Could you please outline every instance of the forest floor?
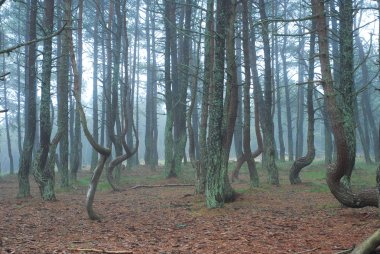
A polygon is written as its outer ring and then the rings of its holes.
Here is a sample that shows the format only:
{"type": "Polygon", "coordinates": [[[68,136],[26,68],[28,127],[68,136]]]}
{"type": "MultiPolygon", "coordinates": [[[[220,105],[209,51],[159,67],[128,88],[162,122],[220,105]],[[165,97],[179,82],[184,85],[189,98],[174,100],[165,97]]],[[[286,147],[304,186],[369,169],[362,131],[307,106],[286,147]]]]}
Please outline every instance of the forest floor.
{"type": "MultiPolygon", "coordinates": [[[[124,171],[122,181],[125,191],[119,192],[112,192],[104,180],[99,186],[100,190],[96,194],[94,208],[102,217],[102,221],[92,221],[88,219],[84,204],[90,172],[81,171],[80,179],[70,191],[57,189],[57,202],[44,202],[40,199],[37,187],[31,178],[33,197],[28,199],[16,199],[17,189],[17,176],[5,176],[0,181],[0,253],[238,253],[337,253],[351,248],[380,227],[376,208],[353,209],[342,207],[329,192],[324,180],[325,166],[321,163],[306,169],[300,174],[305,182],[294,187],[289,184],[287,174],[290,164],[280,165],[281,187],[274,187],[266,184],[265,172],[260,171],[261,188],[249,189],[247,169],[241,171],[240,180],[232,185],[239,194],[235,202],[226,204],[224,208],[208,210],[205,205],[204,197],[194,195],[194,187],[181,187],[129,188],[138,184],[160,185],[179,183],[191,183],[192,172],[186,168],[184,175],[177,179],[164,180],[162,169],[154,172],[141,166],[129,171],[124,171]]],[[[374,183],[374,167],[368,170],[363,168],[356,169],[353,177],[357,183],[368,185],[374,183]]]]}

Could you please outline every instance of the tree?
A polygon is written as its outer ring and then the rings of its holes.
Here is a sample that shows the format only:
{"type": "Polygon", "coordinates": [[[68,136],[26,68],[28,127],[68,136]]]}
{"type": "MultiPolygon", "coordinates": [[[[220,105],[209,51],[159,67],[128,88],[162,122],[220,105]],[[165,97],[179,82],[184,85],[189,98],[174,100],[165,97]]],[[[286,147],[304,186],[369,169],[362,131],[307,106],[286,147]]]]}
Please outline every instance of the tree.
{"type": "Polygon", "coordinates": [[[61,48],[61,52],[59,52],[58,68],[57,81],[57,90],[58,112],[57,120],[58,128],[58,132],[63,132],[62,137],[59,144],[59,158],[60,164],[59,171],[61,175],[61,187],[66,188],[69,186],[68,155],[68,113],[69,115],[68,106],[68,92],[69,82],[68,78],[69,72],[69,37],[71,22],[71,0],[65,0],[62,2],[64,11],[64,21],[66,22],[66,26],[60,37],[62,47],[61,48]]]}
{"type": "MultiPolygon", "coordinates": [[[[314,62],[315,50],[315,33],[311,33],[310,41],[309,62],[308,71],[307,94],[307,109],[308,121],[307,144],[307,153],[304,157],[300,157],[295,160],[290,170],[289,179],[292,184],[297,184],[301,182],[299,175],[300,171],[305,167],[311,164],[314,159],[315,155],[314,138],[314,125],[315,121],[314,116],[313,93],[314,85],[313,83],[314,79],[314,70],[315,66],[314,62]]],[[[315,31],[315,20],[313,20],[312,23],[311,31],[315,31]]]]}
{"type": "Polygon", "coordinates": [[[263,40],[264,50],[264,62],[265,66],[264,77],[264,104],[263,110],[264,112],[262,120],[263,138],[263,166],[268,172],[268,182],[274,185],[279,185],[278,169],[275,162],[275,155],[274,132],[274,127],[272,115],[272,97],[273,89],[271,80],[272,78],[272,71],[270,57],[271,56],[270,52],[269,33],[268,20],[265,9],[266,5],[264,1],[260,0],[259,3],[259,9],[261,21],[262,22],[261,29],[262,36],[263,40]]]}
{"type": "MultiPolygon", "coordinates": [[[[80,123],[80,117],[77,109],[75,113],[74,132],[74,139],[70,141],[73,144],[71,153],[72,157],[71,163],[72,162],[70,173],[70,177],[73,183],[77,180],[77,173],[81,166],[82,154],[81,130],[80,123]]],[[[78,66],[79,82],[80,82],[79,86],[82,87],[82,77],[83,69],[82,65],[83,45],[83,0],[79,0],[78,5],[78,23],[77,21],[78,26],[77,35],[77,46],[78,50],[77,54],[78,62],[78,66]]],[[[79,90],[78,96],[81,97],[81,90],[79,90]]]]}
{"type": "MultiPolygon", "coordinates": [[[[32,159],[32,154],[36,129],[36,43],[32,43],[26,47],[28,48],[26,67],[25,98],[25,132],[23,146],[23,150],[20,157],[20,166],[18,174],[19,188],[18,197],[23,198],[30,196],[30,189],[29,176],[32,159]]],[[[36,39],[37,13],[37,0],[31,0],[29,17],[27,19],[29,30],[28,40],[32,40],[36,39]]]]}
{"type": "MultiPolygon", "coordinates": [[[[55,161],[55,154],[58,143],[63,133],[61,128],[51,143],[50,139],[52,130],[52,128],[50,117],[51,91],[51,79],[52,57],[52,38],[49,38],[44,41],[43,52],[42,77],[41,86],[40,120],[40,147],[34,159],[33,166],[33,175],[39,187],[41,196],[45,200],[53,201],[56,200],[54,188],[55,182],[55,175],[54,171],[55,161]]],[[[45,9],[44,18],[45,16],[44,24],[45,34],[51,34],[54,26],[54,1],[44,1],[45,9]]]]}
{"type": "MultiPolygon", "coordinates": [[[[98,44],[99,34],[98,36],[99,28],[99,21],[100,11],[98,6],[99,4],[97,0],[96,3],[97,4],[96,11],[96,15],[94,27],[94,40],[93,45],[94,49],[93,56],[93,136],[95,141],[98,142],[99,138],[99,129],[98,131],[99,126],[98,105],[98,86],[97,82],[98,78],[98,44]]],[[[92,150],[91,166],[92,171],[96,166],[98,159],[98,154],[96,150],[92,150]]]]}
{"type": "Polygon", "coordinates": [[[215,56],[214,86],[212,95],[209,99],[210,103],[209,110],[209,124],[207,173],[206,188],[206,203],[209,208],[221,207],[226,202],[233,201],[235,197],[235,193],[230,185],[227,174],[229,151],[232,141],[232,136],[236,118],[237,104],[236,102],[237,92],[236,67],[234,49],[234,27],[236,2],[231,0],[225,1],[217,0],[216,21],[215,56]],[[226,94],[224,98],[224,72],[225,59],[227,59],[227,83],[226,94]],[[227,56],[225,58],[225,49],[227,56]]]}
{"type": "MultiPolygon", "coordinates": [[[[352,107],[350,109],[351,102],[350,98],[344,103],[338,104],[337,92],[333,85],[333,81],[330,66],[330,61],[328,47],[327,25],[324,15],[324,1],[313,0],[311,5],[316,16],[316,29],[318,36],[319,54],[322,76],[322,86],[324,91],[324,95],[326,103],[326,109],[332,128],[336,145],[337,157],[336,164],[328,167],[327,174],[327,183],[332,193],[340,203],[349,207],[378,206],[378,200],[376,190],[363,190],[354,193],[348,185],[341,183],[341,179],[347,176],[351,171],[355,161],[354,138],[352,107]]],[[[352,2],[345,2],[342,11],[352,11],[352,2]]],[[[341,92],[352,92],[349,87],[341,87],[341,92]]],[[[350,29],[341,19],[341,29],[350,29]]],[[[352,22],[352,13],[345,13],[352,22]]]]}
{"type": "Polygon", "coordinates": [[[203,83],[202,92],[201,113],[200,132],[199,136],[200,150],[200,161],[196,169],[196,193],[201,194],[205,192],[207,169],[208,168],[207,163],[208,154],[207,141],[207,134],[209,111],[209,107],[210,91],[213,91],[214,83],[214,78],[213,71],[215,62],[214,53],[215,48],[214,27],[214,0],[207,0],[206,26],[205,39],[204,46],[205,50],[204,57],[204,68],[203,83]]]}
{"type": "Polygon", "coordinates": [[[244,136],[243,138],[244,156],[247,163],[252,187],[257,187],[259,184],[259,179],[255,164],[254,158],[251,154],[250,140],[251,142],[250,133],[250,117],[251,119],[250,108],[251,107],[250,98],[251,77],[250,70],[250,54],[249,43],[248,8],[248,0],[242,0],[242,11],[243,33],[243,42],[244,64],[244,71],[245,75],[244,88],[244,131],[243,129],[244,136]]]}

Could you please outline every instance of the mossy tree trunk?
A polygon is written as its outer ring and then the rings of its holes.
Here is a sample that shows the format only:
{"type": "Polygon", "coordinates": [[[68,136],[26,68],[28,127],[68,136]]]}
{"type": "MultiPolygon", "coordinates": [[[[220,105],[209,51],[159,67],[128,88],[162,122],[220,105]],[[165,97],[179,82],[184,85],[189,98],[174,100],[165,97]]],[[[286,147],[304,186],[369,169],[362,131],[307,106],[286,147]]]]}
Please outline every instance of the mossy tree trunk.
{"type": "Polygon", "coordinates": [[[68,103],[69,99],[68,98],[69,91],[68,87],[69,82],[68,78],[69,74],[69,37],[71,22],[71,0],[66,0],[62,2],[64,11],[64,16],[63,18],[67,24],[63,32],[62,31],[61,42],[62,47],[61,49],[59,60],[57,83],[57,90],[58,112],[57,120],[58,124],[58,132],[63,132],[62,137],[59,144],[59,153],[60,169],[59,171],[61,175],[61,187],[66,188],[69,186],[69,180],[68,161],[69,157],[68,148],[69,143],[68,138],[68,114],[69,116],[68,103]]]}
{"type": "Polygon", "coordinates": [[[261,25],[262,30],[261,32],[263,40],[264,50],[264,62],[265,66],[264,77],[264,99],[263,110],[264,112],[262,121],[263,137],[263,166],[268,172],[268,182],[273,185],[279,185],[279,180],[278,169],[275,162],[275,152],[274,127],[272,115],[272,98],[273,88],[271,80],[272,78],[272,72],[270,56],[271,56],[270,50],[269,33],[268,20],[265,9],[266,7],[264,0],[259,0],[259,6],[260,16],[262,24],[261,25]]]}
{"type": "MultiPolygon", "coordinates": [[[[326,20],[324,14],[324,1],[312,0],[312,6],[316,17],[316,28],[318,36],[320,62],[323,82],[322,81],[326,103],[326,108],[332,127],[335,140],[337,155],[337,160],[335,165],[331,165],[327,171],[327,182],[331,192],[339,202],[346,206],[351,207],[378,206],[378,195],[375,189],[364,190],[354,193],[347,183],[341,183],[342,178],[345,177],[349,180],[348,175],[352,170],[355,160],[355,146],[352,110],[349,106],[353,99],[345,97],[347,101],[345,105],[338,104],[337,92],[334,86],[330,67],[329,54],[329,50],[326,20]]],[[[352,1],[346,1],[341,3],[348,6],[342,6],[340,11],[348,10],[347,17],[341,19],[341,29],[345,28],[350,30],[348,25],[344,23],[344,19],[352,19],[352,1]]],[[[348,92],[352,97],[352,88],[348,87],[340,87],[340,93],[348,92]]],[[[341,49],[351,50],[347,44],[347,48],[341,49]]],[[[344,62],[344,66],[349,63],[344,62]]]]}
{"type": "MultiPolygon", "coordinates": [[[[33,163],[33,175],[39,187],[42,199],[52,201],[56,200],[54,188],[55,182],[55,175],[54,171],[55,161],[55,151],[58,143],[61,137],[61,133],[58,132],[52,146],[50,144],[50,140],[52,128],[50,119],[51,87],[52,50],[52,38],[44,40],[43,51],[42,76],[41,89],[40,118],[40,146],[33,163]],[[49,151],[50,153],[50,160],[49,157],[49,151]]],[[[46,35],[51,34],[53,30],[54,22],[54,1],[44,1],[45,12],[44,13],[44,31],[46,35]]]]}
{"type": "Polygon", "coordinates": [[[231,0],[225,1],[217,0],[216,30],[215,49],[215,64],[213,93],[209,101],[210,103],[209,112],[210,116],[209,121],[207,180],[206,181],[206,203],[209,208],[223,207],[224,203],[234,199],[234,192],[230,185],[227,172],[228,166],[229,148],[231,147],[233,131],[236,118],[237,103],[230,98],[236,98],[237,94],[236,66],[234,48],[234,26],[236,2],[231,0]],[[225,49],[227,56],[227,81],[230,91],[227,89],[225,99],[224,96],[224,79],[225,49]],[[225,101],[223,104],[223,97],[225,101]]]}
{"type": "MultiPolygon", "coordinates": [[[[30,188],[29,177],[32,159],[32,154],[36,130],[36,43],[33,43],[27,46],[26,72],[25,79],[25,113],[24,111],[25,119],[25,132],[23,146],[23,150],[20,156],[20,165],[18,175],[19,188],[17,197],[21,198],[30,197],[30,188]]],[[[28,24],[29,32],[28,39],[33,41],[36,37],[37,13],[37,0],[31,0],[30,7],[29,19],[25,20],[28,24]]]]}
{"type": "Polygon", "coordinates": [[[165,31],[166,35],[165,44],[165,96],[166,112],[165,137],[165,176],[168,178],[177,176],[175,168],[173,145],[174,147],[173,134],[173,108],[172,87],[178,85],[175,83],[177,80],[176,76],[177,69],[176,54],[176,47],[171,43],[176,40],[175,33],[172,31],[176,28],[174,27],[175,21],[175,2],[171,0],[169,1],[165,1],[165,31]],[[172,53],[173,49],[175,49],[175,53],[172,53]]]}
{"type": "Polygon", "coordinates": [[[213,89],[214,83],[213,68],[214,70],[214,51],[215,47],[214,28],[214,0],[207,0],[206,27],[205,39],[204,68],[204,76],[202,92],[201,113],[200,132],[199,136],[200,156],[200,161],[197,166],[196,171],[196,185],[195,189],[197,194],[202,194],[205,192],[207,169],[208,157],[207,140],[207,133],[209,110],[209,105],[210,93],[213,89]]]}

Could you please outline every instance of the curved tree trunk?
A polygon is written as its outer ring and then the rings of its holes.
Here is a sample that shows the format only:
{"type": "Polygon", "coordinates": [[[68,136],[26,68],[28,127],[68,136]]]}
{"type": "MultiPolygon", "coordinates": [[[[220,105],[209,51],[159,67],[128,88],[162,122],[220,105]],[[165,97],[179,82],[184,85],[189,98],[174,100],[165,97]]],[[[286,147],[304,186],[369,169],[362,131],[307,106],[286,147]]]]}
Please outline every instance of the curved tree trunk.
{"type": "MultiPolygon", "coordinates": [[[[86,198],[86,208],[89,218],[93,220],[100,220],[100,217],[94,212],[93,207],[93,203],[97,186],[105,164],[107,160],[111,153],[111,149],[100,146],[97,142],[93,137],[88,128],[86,118],[79,94],[80,87],[78,69],[75,57],[75,55],[72,35],[70,31],[68,34],[69,38],[68,42],[70,58],[74,76],[74,95],[76,102],[76,108],[78,112],[80,117],[80,121],[85,135],[87,139],[93,148],[101,155],[97,165],[94,171],[89,187],[86,198]]],[[[68,5],[71,6],[71,0],[66,0],[68,5]]]]}
{"type": "Polygon", "coordinates": [[[324,91],[326,103],[326,109],[332,126],[337,152],[337,162],[329,167],[327,171],[327,182],[331,192],[339,202],[346,206],[356,208],[367,206],[378,206],[378,195],[375,189],[364,190],[357,193],[355,193],[346,185],[341,183],[341,179],[345,176],[347,176],[347,172],[351,172],[353,166],[355,161],[355,154],[352,150],[352,125],[347,120],[349,116],[347,111],[338,106],[336,95],[336,91],[333,86],[333,81],[330,67],[328,45],[327,26],[324,14],[324,1],[312,0],[312,6],[317,17],[316,20],[316,26],[319,39],[320,59],[322,75],[323,80],[322,85],[324,91]]]}
{"type": "MultiPolygon", "coordinates": [[[[313,94],[314,85],[313,84],[314,76],[314,72],[315,40],[315,33],[312,33],[310,40],[309,65],[308,74],[307,99],[308,126],[307,139],[307,152],[306,156],[297,158],[293,164],[290,170],[289,179],[291,184],[301,183],[301,180],[299,176],[300,171],[305,167],[311,164],[314,159],[315,155],[314,138],[314,124],[315,120],[314,117],[313,94]]],[[[311,31],[315,31],[315,20],[312,20],[312,26],[311,31]]]]}
{"type": "MultiPolygon", "coordinates": [[[[254,92],[253,90],[254,111],[255,131],[257,143],[257,150],[253,151],[251,156],[253,160],[261,154],[263,150],[263,142],[261,133],[260,122],[263,115],[263,103],[262,92],[258,73],[257,66],[256,43],[255,33],[255,29],[253,23],[252,17],[249,18],[250,32],[250,37],[249,54],[251,69],[253,80],[253,84],[254,92]]],[[[237,159],[236,165],[232,173],[231,180],[232,182],[238,179],[240,169],[246,160],[246,156],[242,156],[237,159]]]]}

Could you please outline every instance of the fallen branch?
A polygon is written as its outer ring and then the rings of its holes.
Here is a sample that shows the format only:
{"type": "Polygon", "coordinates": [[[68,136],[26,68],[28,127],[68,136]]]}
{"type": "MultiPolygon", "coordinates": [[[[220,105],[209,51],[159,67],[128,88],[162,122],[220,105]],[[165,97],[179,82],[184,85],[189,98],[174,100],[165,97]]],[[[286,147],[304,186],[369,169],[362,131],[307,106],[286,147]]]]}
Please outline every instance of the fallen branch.
{"type": "Polygon", "coordinates": [[[137,185],[133,187],[129,188],[130,189],[147,188],[151,188],[168,187],[185,187],[194,186],[194,184],[165,184],[163,185],[137,185]]]}
{"type": "Polygon", "coordinates": [[[80,248],[70,248],[67,250],[71,251],[82,252],[93,252],[98,253],[115,254],[131,254],[134,252],[126,250],[114,251],[102,249],[80,248]]]}
{"type": "Polygon", "coordinates": [[[317,247],[317,248],[305,250],[300,252],[295,253],[297,254],[301,254],[311,252],[313,252],[321,248],[317,247]]]}

